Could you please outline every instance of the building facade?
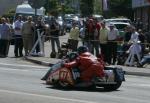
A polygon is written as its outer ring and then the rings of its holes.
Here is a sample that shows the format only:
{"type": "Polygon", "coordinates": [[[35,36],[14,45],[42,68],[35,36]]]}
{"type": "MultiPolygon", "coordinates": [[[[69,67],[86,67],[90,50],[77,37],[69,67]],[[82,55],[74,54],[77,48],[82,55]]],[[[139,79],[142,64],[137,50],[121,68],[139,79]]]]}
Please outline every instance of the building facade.
{"type": "Polygon", "coordinates": [[[134,19],[135,21],[140,20],[142,23],[142,29],[146,30],[150,30],[150,0],[132,0],[132,7],[134,11],[134,19]]]}

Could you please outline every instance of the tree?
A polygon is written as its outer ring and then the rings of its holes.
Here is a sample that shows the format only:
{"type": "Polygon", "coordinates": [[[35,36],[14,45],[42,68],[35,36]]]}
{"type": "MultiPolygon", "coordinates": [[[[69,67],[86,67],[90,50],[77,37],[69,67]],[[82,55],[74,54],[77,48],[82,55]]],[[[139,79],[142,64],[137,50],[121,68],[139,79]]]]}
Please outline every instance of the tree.
{"type": "Polygon", "coordinates": [[[93,9],[94,5],[93,3],[95,2],[92,0],[81,0],[80,3],[80,7],[82,16],[91,16],[93,14],[94,8],[93,9]]]}
{"type": "Polygon", "coordinates": [[[10,20],[10,22],[12,22],[14,18],[15,12],[15,8],[10,8],[12,9],[8,9],[10,10],[1,16],[3,17],[11,19],[10,20]]]}
{"type": "Polygon", "coordinates": [[[132,5],[132,0],[109,0],[109,8],[113,15],[111,16],[124,16],[130,18],[134,17],[133,16],[132,5]]]}
{"type": "Polygon", "coordinates": [[[60,0],[46,0],[46,2],[44,6],[46,9],[46,13],[56,16],[60,14],[67,13],[75,13],[75,10],[71,7],[69,6],[71,1],[69,0],[65,0],[64,4],[62,4],[60,0]]]}
{"type": "Polygon", "coordinates": [[[58,1],[56,0],[46,0],[46,2],[44,6],[46,10],[46,13],[54,15],[57,15],[57,11],[58,13],[57,9],[58,1]]]}
{"type": "Polygon", "coordinates": [[[102,0],[94,0],[94,13],[97,14],[102,14],[102,0]]]}

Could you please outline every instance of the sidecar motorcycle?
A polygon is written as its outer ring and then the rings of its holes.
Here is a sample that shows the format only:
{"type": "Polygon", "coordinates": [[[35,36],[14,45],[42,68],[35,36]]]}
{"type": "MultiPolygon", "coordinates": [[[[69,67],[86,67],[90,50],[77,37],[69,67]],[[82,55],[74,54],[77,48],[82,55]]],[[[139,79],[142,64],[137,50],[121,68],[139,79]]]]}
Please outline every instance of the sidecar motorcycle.
{"type": "MultiPolygon", "coordinates": [[[[62,62],[64,61],[60,62],[59,62],[52,66],[49,72],[48,76],[46,80],[46,84],[51,85],[57,87],[65,88],[76,87],[78,86],[79,82],[77,82],[80,77],[80,73],[78,68],[74,68],[70,70],[70,69],[63,67],[62,66],[62,62]]],[[[92,82],[92,84],[96,87],[102,87],[106,90],[113,91],[113,90],[117,90],[121,85],[124,80],[125,82],[125,77],[124,75],[125,73],[122,68],[110,66],[106,66],[104,69],[105,73],[106,74],[104,78],[100,78],[95,80],[95,78],[92,82]]]]}

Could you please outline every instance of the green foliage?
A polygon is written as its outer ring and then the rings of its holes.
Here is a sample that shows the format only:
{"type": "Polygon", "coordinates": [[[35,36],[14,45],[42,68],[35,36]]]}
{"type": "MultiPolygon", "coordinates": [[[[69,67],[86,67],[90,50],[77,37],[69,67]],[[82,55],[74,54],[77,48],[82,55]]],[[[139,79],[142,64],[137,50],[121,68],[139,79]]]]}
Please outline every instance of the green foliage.
{"type": "Polygon", "coordinates": [[[15,9],[10,9],[9,11],[2,15],[2,17],[13,19],[13,18],[15,14],[15,9]]]}
{"type": "Polygon", "coordinates": [[[133,14],[132,16],[133,13],[132,8],[132,0],[109,0],[109,8],[112,13],[112,16],[124,16],[130,18],[132,18],[133,14]]]}
{"type": "Polygon", "coordinates": [[[93,9],[94,5],[93,2],[94,4],[93,0],[81,0],[80,3],[80,7],[82,16],[91,16],[93,14],[94,8],[93,9]]]}
{"type": "Polygon", "coordinates": [[[46,0],[46,2],[44,6],[46,10],[46,13],[56,16],[54,15],[57,15],[59,10],[58,5],[58,0],[46,0]]]}
{"type": "Polygon", "coordinates": [[[100,14],[101,16],[102,12],[102,0],[94,0],[94,14],[100,14]]]}
{"type": "Polygon", "coordinates": [[[46,9],[46,13],[56,16],[60,14],[71,13],[75,13],[75,10],[71,7],[69,5],[71,1],[69,0],[65,0],[65,5],[62,5],[60,1],[61,0],[46,0],[46,2],[44,6],[46,9]]]}

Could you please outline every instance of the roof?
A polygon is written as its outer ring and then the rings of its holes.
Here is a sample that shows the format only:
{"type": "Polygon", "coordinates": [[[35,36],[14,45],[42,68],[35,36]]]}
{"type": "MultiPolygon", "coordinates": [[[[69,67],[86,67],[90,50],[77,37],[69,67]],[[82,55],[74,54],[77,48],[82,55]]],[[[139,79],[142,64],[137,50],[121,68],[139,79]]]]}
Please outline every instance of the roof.
{"type": "MultiPolygon", "coordinates": [[[[32,8],[29,4],[25,3],[24,4],[18,5],[16,9],[16,13],[29,14],[35,14],[35,9],[32,8]]],[[[37,15],[43,15],[45,11],[46,10],[42,7],[39,9],[37,9],[37,15]]]]}

